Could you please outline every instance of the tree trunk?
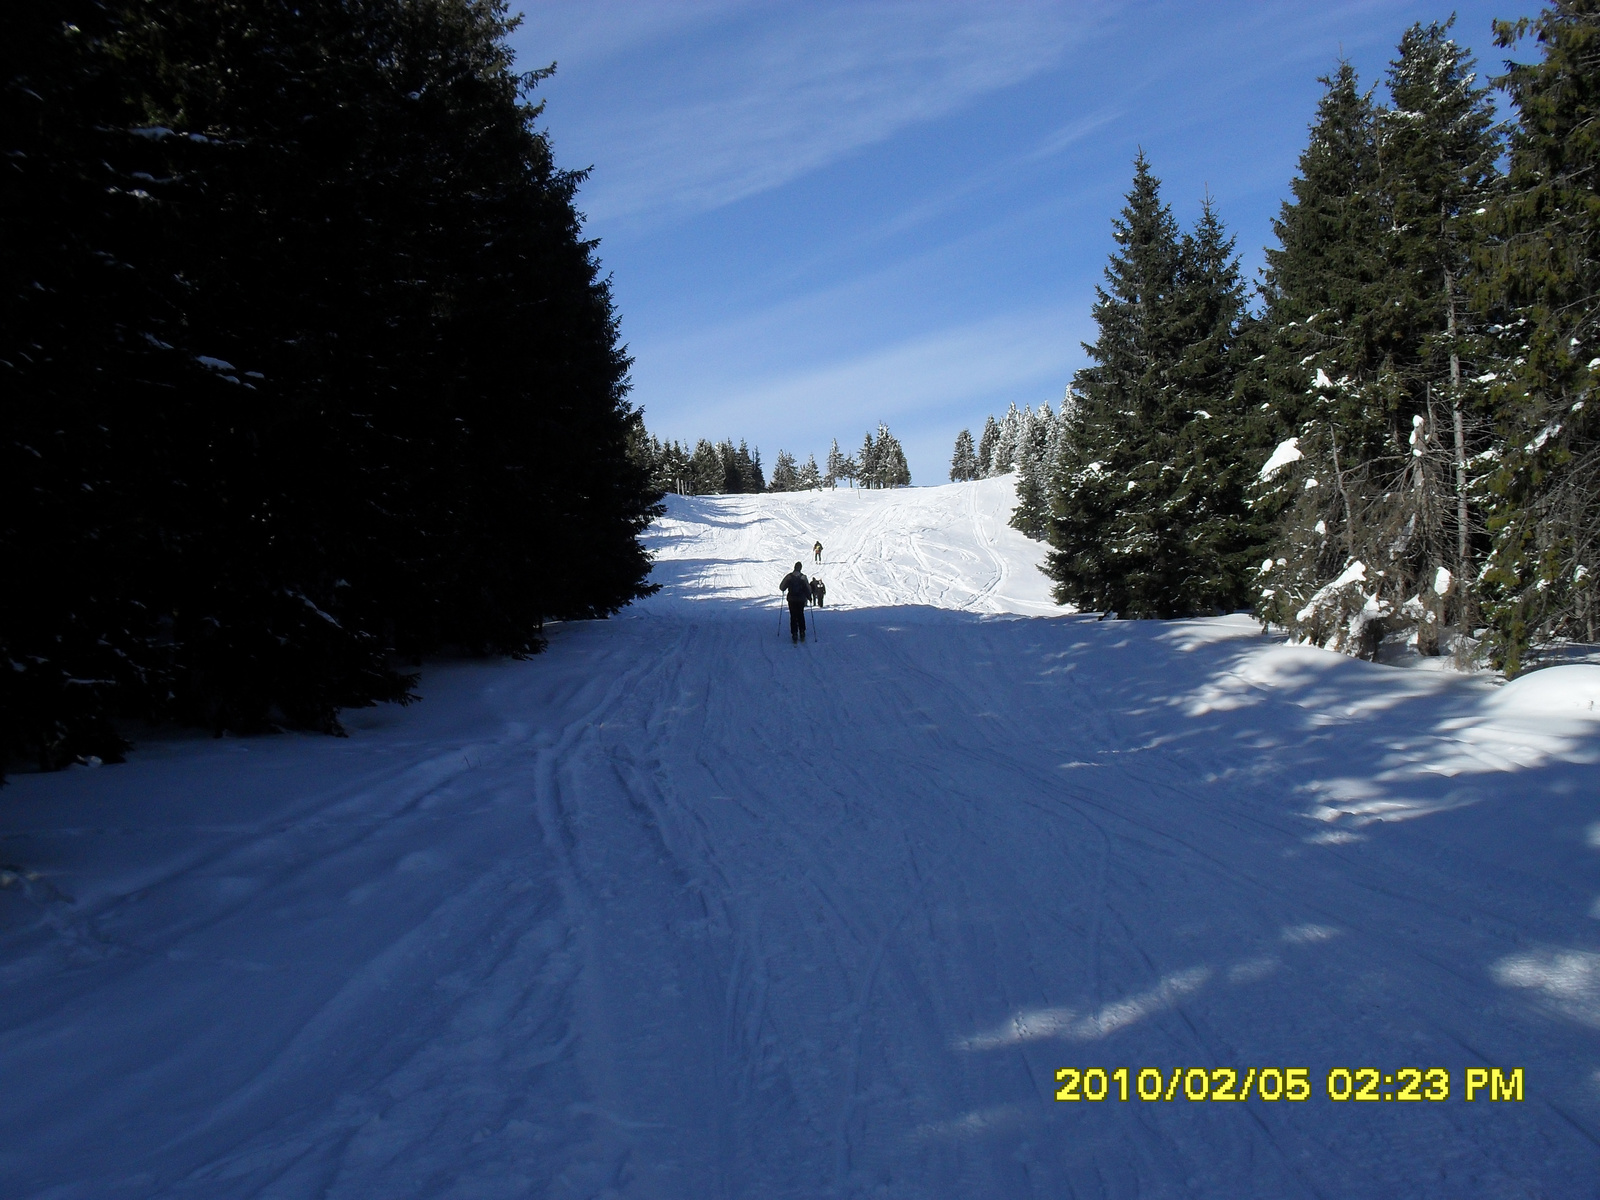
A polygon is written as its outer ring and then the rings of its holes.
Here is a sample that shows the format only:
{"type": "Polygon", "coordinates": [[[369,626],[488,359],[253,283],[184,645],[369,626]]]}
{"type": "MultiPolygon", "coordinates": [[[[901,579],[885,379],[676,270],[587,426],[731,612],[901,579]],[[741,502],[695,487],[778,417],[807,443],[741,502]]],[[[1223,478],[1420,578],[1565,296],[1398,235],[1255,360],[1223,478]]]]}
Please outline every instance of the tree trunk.
{"type": "Polygon", "coordinates": [[[1424,557],[1421,577],[1417,582],[1417,596],[1423,600],[1424,613],[1417,625],[1417,650],[1424,656],[1433,657],[1439,655],[1439,639],[1443,618],[1444,602],[1432,585],[1437,579],[1437,569],[1432,580],[1427,578],[1428,566],[1434,565],[1434,553],[1439,541],[1436,531],[1435,495],[1426,470],[1428,441],[1436,439],[1434,433],[1436,426],[1430,382],[1426,387],[1424,424],[1414,432],[1413,465],[1418,507],[1415,513],[1419,519],[1424,557]]]}
{"type": "Polygon", "coordinates": [[[1460,364],[1456,341],[1455,295],[1452,278],[1447,271],[1445,278],[1448,304],[1447,316],[1450,350],[1451,402],[1454,432],[1457,514],[1457,537],[1456,608],[1458,633],[1463,637],[1469,634],[1475,618],[1474,606],[1475,586],[1471,553],[1464,422],[1461,406],[1460,383],[1460,364]]]}
{"type": "Polygon", "coordinates": [[[1345,526],[1344,537],[1347,553],[1347,562],[1354,558],[1353,525],[1353,513],[1339,460],[1339,453],[1336,435],[1331,422],[1328,427],[1332,449],[1333,461],[1337,486],[1345,512],[1345,526]]]}

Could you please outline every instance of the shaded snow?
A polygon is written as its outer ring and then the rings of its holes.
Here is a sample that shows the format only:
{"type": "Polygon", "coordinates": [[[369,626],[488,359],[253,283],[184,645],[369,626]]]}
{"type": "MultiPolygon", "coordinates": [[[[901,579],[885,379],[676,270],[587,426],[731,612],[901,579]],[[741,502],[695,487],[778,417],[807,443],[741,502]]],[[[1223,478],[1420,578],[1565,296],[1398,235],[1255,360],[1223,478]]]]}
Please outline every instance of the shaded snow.
{"type": "Polygon", "coordinates": [[[1265,638],[1248,619],[1118,623],[1051,614],[1038,546],[1005,527],[1009,480],[900,491],[675,500],[650,535],[665,591],[614,620],[557,626],[548,653],[528,662],[435,664],[424,673],[422,705],[350,713],[350,736],[152,742],[119,767],[16,778],[0,797],[0,1193],[8,1197],[1055,1197],[1592,1195],[1600,1172],[1600,726],[1552,698],[1591,695],[1592,676],[1553,669],[1512,683],[1387,668],[1265,638]],[[1317,1088],[1310,1102],[1055,1102],[1056,1068],[1306,1067],[1317,1088]],[[1332,1103],[1321,1092],[1327,1070],[1448,1067],[1456,1093],[1442,1104],[1332,1103]],[[820,537],[830,598],[804,648],[783,637],[776,584],[820,537]],[[1524,1069],[1523,1103],[1464,1102],[1466,1068],[1524,1069]]]}

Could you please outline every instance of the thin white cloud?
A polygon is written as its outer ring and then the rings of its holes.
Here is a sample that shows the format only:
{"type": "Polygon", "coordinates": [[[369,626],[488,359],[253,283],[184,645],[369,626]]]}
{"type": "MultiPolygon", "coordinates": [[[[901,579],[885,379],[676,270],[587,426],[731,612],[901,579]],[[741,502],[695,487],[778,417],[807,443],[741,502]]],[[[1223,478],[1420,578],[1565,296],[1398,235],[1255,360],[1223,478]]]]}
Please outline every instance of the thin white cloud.
{"type": "Polygon", "coordinates": [[[674,0],[673,4],[635,0],[526,0],[517,6],[524,22],[515,38],[528,60],[520,65],[524,70],[556,58],[565,72],[567,65],[596,64],[616,58],[645,45],[662,42],[698,32],[740,10],[746,0],[674,0]]]}
{"type": "Polygon", "coordinates": [[[1074,145],[1083,141],[1094,133],[1120,119],[1125,111],[1119,107],[1101,110],[1063,125],[1043,139],[1040,144],[1022,158],[1021,162],[1032,162],[1054,157],[1074,145]]]}
{"type": "Polygon", "coordinates": [[[652,428],[693,423],[697,429],[755,431],[762,437],[789,436],[811,429],[868,427],[872,422],[969,403],[975,405],[994,395],[1029,386],[1053,392],[1082,353],[1072,335],[1076,315],[1055,308],[993,318],[911,337],[870,351],[799,365],[786,372],[678,381],[685,391],[682,418],[671,398],[657,396],[654,406],[646,399],[652,428]]]}
{"type": "MultiPolygon", "coordinates": [[[[585,190],[584,206],[592,218],[674,214],[712,209],[772,189],[915,125],[958,110],[986,93],[1016,84],[1049,67],[1093,26],[1093,14],[1039,1],[981,5],[920,2],[872,5],[695,7],[682,20],[695,24],[694,37],[683,37],[683,23],[650,22],[631,13],[648,5],[600,10],[618,15],[617,44],[628,49],[630,71],[619,71],[615,53],[607,68],[614,90],[605,111],[562,113],[562,141],[605,146],[606,161],[585,190]]],[[[540,40],[541,9],[534,7],[523,39],[529,61],[554,56],[582,72],[584,56],[604,49],[605,16],[574,23],[540,40]]]]}

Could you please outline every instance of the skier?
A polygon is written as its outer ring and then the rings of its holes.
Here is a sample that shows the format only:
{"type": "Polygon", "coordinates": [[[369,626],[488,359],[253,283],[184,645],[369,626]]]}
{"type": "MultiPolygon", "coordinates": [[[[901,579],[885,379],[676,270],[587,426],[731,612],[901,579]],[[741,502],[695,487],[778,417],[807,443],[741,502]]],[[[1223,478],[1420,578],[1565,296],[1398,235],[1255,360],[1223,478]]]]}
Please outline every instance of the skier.
{"type": "Polygon", "coordinates": [[[823,547],[820,541],[815,542],[813,549],[814,553],[814,562],[820,564],[822,560],[823,547]]]}
{"type": "Polygon", "coordinates": [[[792,572],[784,577],[779,586],[780,592],[786,592],[790,613],[790,628],[792,643],[797,644],[805,639],[806,628],[804,611],[810,596],[810,583],[802,572],[802,563],[797,561],[792,572]]]}
{"type": "Polygon", "coordinates": [[[826,587],[820,577],[813,577],[810,586],[811,603],[819,607],[824,606],[826,587]]]}

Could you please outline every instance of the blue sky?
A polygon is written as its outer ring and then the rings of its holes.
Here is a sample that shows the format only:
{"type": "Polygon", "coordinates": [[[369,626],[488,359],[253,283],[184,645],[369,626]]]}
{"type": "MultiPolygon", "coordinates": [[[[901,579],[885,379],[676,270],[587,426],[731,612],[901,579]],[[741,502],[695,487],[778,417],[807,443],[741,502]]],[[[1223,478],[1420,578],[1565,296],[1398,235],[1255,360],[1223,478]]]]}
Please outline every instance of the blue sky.
{"type": "MultiPolygon", "coordinates": [[[[1379,81],[1403,30],[1415,20],[1447,19],[1452,8],[1395,0],[1340,3],[1251,0],[1198,3],[1001,2],[793,3],[535,0],[514,40],[524,69],[557,61],[558,73],[540,88],[559,164],[594,169],[578,200],[613,283],[633,366],[634,398],[659,436],[749,439],[770,466],[780,448],[822,458],[833,436],[848,450],[882,419],[905,444],[916,484],[944,482],[955,432],[1016,404],[1057,403],[1094,330],[1089,315],[1137,148],[1144,148],[1179,221],[1188,226],[1209,189],[1253,277],[1327,74],[1343,54],[1368,83],[1379,81]]],[[[1490,20],[1535,12],[1537,3],[1458,4],[1455,34],[1493,75],[1506,55],[1491,43],[1490,20]]]]}

